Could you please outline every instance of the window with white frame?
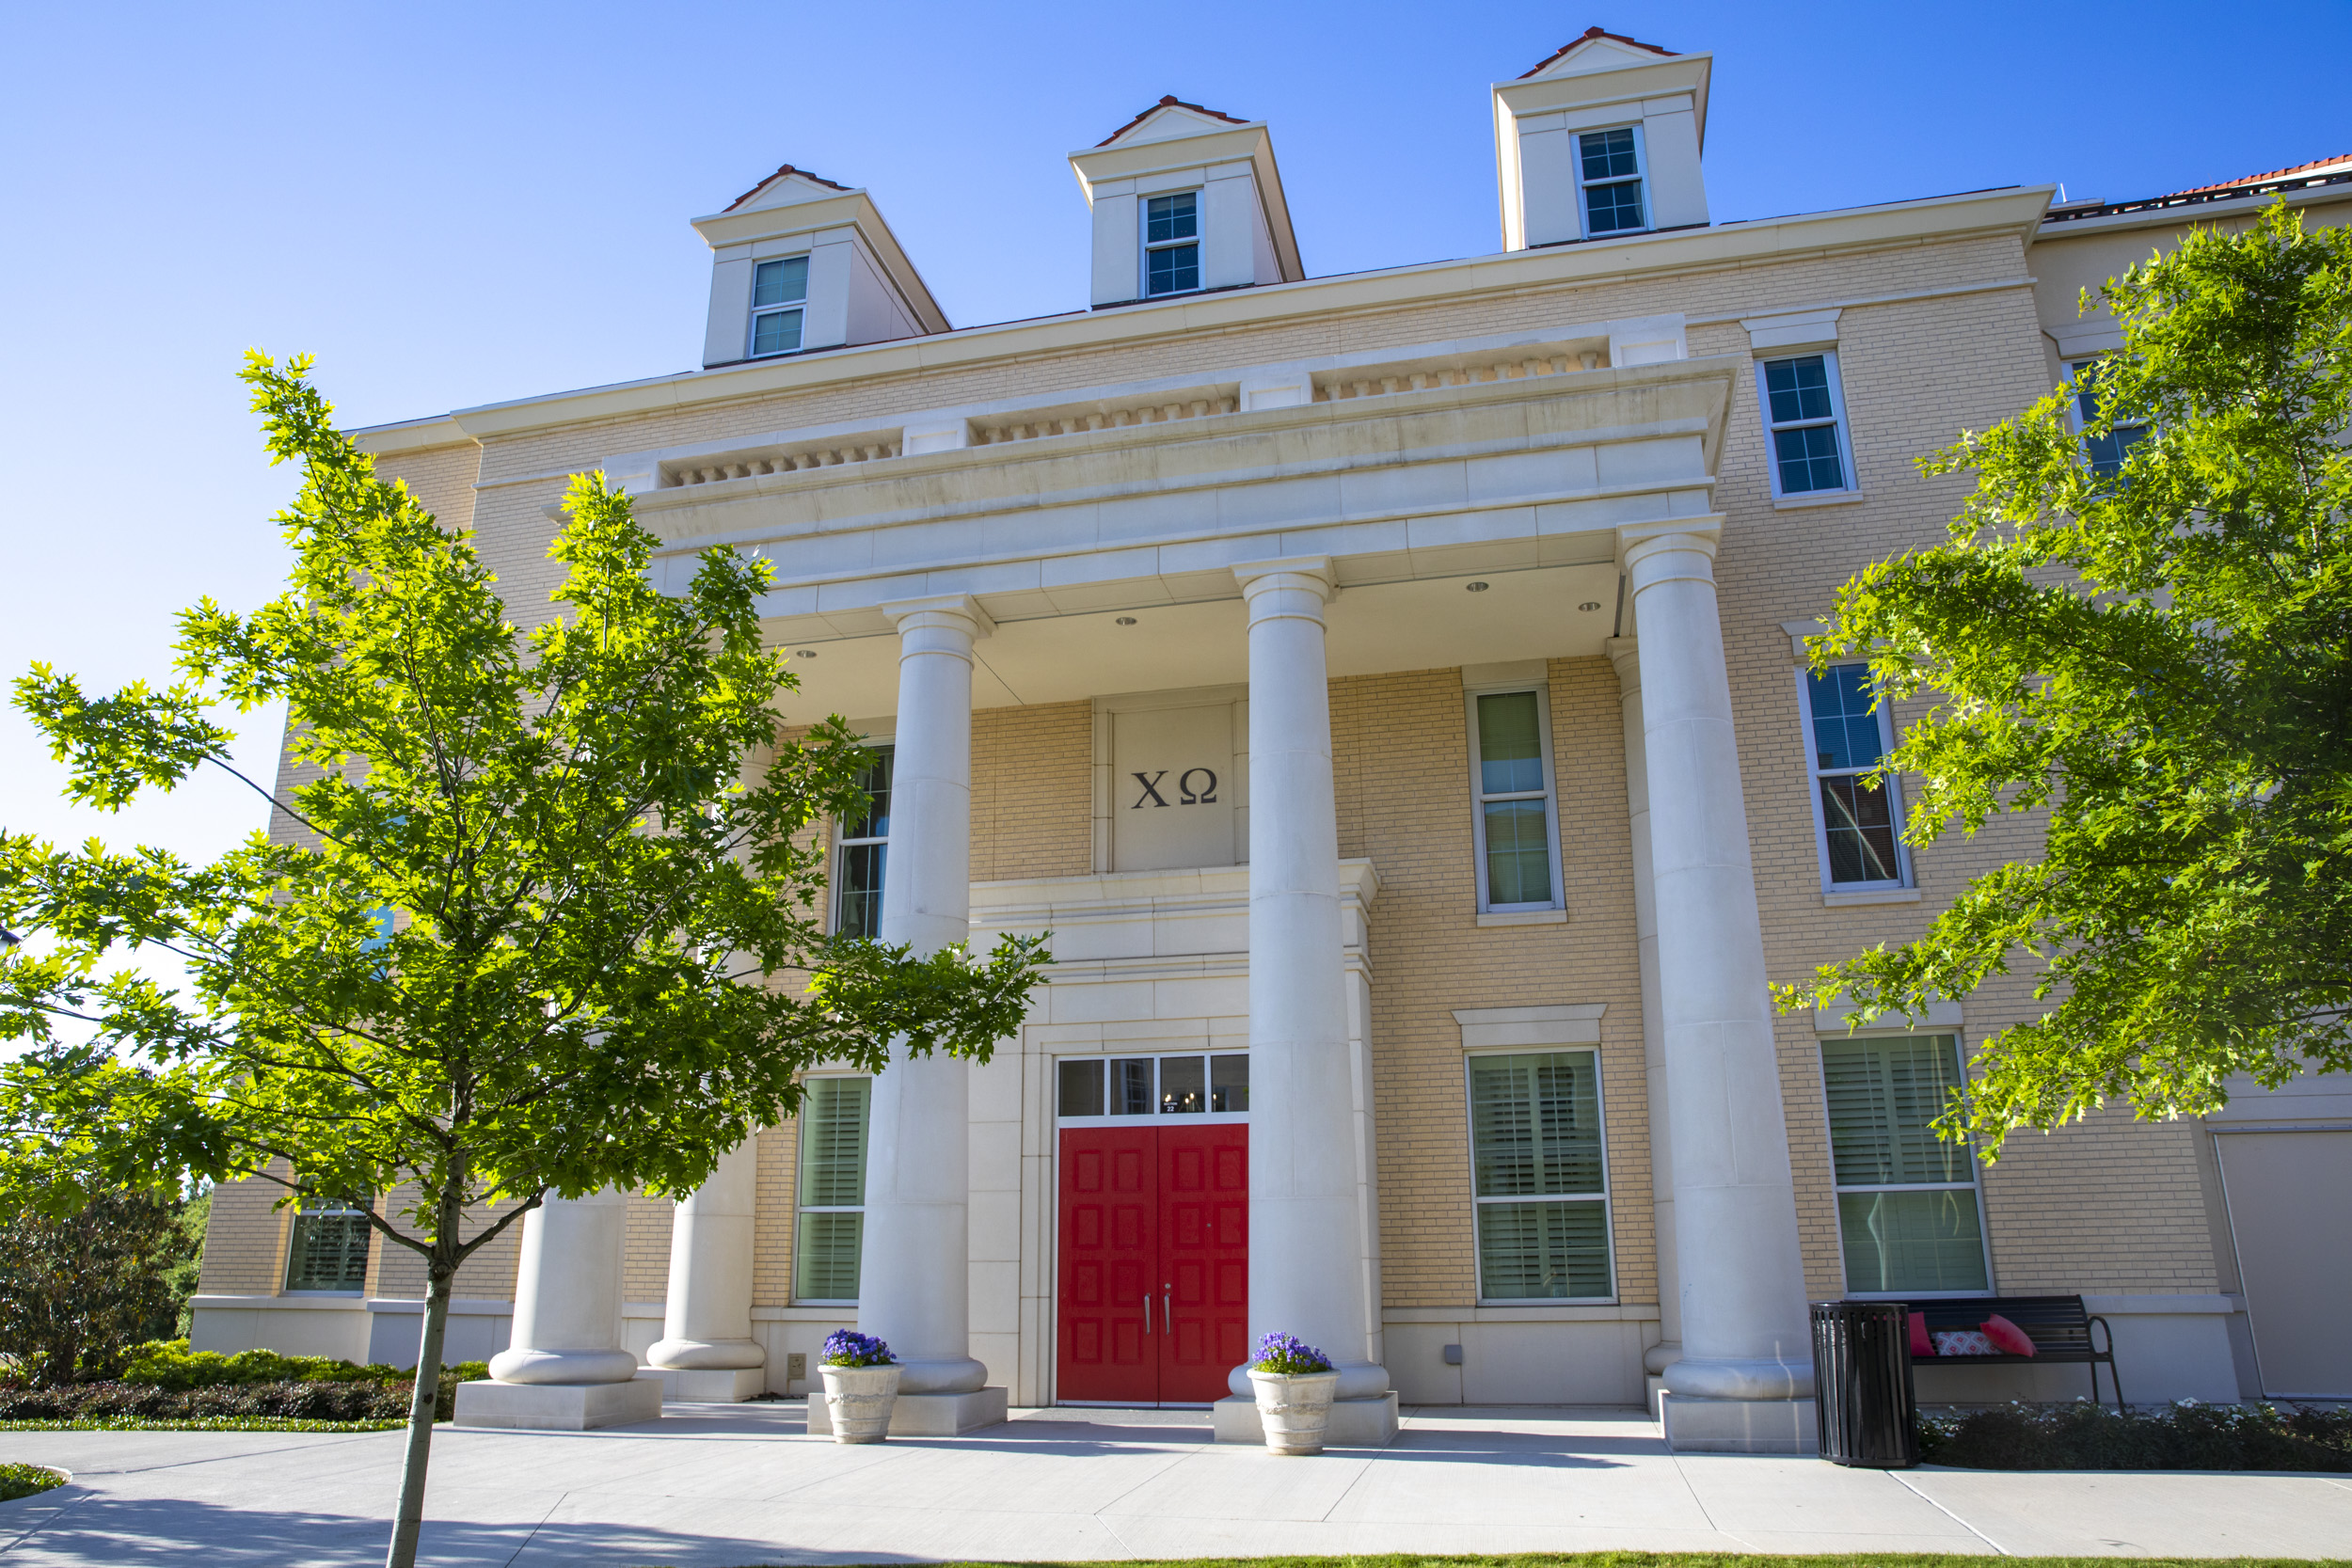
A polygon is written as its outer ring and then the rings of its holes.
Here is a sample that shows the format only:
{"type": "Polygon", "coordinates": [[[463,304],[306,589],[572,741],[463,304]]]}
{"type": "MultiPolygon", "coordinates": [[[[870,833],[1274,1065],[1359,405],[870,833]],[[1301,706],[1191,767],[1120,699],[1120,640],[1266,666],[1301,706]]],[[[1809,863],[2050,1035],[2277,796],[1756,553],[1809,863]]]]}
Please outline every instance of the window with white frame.
{"type": "Polygon", "coordinates": [[[1607,1299],[1613,1295],[1613,1274],[1597,1051],[1582,1050],[1504,1053],[1473,1053],[1467,1058],[1480,1298],[1490,1301],[1607,1299]]]}
{"type": "Polygon", "coordinates": [[[1196,291],[1200,288],[1199,192],[1184,192],[1146,198],[1144,213],[1145,297],[1196,291]]]}
{"type": "Polygon", "coordinates": [[[1586,235],[1592,239],[1648,228],[1645,197],[1641,133],[1636,127],[1624,127],[1579,134],[1578,177],[1586,235]]]}
{"type": "Polygon", "coordinates": [[[1847,1289],[1851,1294],[1981,1293],[1991,1287],[1975,1161],[1967,1145],[1938,1138],[1930,1126],[1964,1085],[1956,1035],[1903,1035],[1822,1039],[1820,1050],[1847,1289]]]}
{"type": "Polygon", "coordinates": [[[293,1221],[285,1290],[291,1292],[360,1293],[365,1288],[371,1229],[367,1216],[372,1198],[361,1196],[342,1197],[304,1197],[293,1221]]]}
{"type": "Polygon", "coordinates": [[[1248,1053],[1185,1053],[1154,1057],[1066,1057],[1059,1062],[1057,1073],[1057,1115],[1063,1118],[1248,1113],[1248,1053]]]}
{"type": "Polygon", "coordinates": [[[1779,497],[1851,490],[1854,484],[1850,453],[1843,433],[1842,396],[1836,354],[1827,352],[1758,361],[1758,388],[1772,451],[1773,493],[1779,497]]]}
{"type": "Polygon", "coordinates": [[[798,1211],[793,1259],[795,1301],[853,1303],[858,1299],[871,1081],[866,1077],[829,1076],[807,1079],[799,1116],[798,1211]]]}
{"type": "MultiPolygon", "coordinates": [[[[2094,475],[2107,478],[2120,474],[2128,453],[2151,433],[2144,420],[2116,421],[2106,434],[2083,436],[2084,451],[2094,475]]],[[[2078,433],[2089,430],[2099,419],[2095,384],[2100,363],[2094,359],[2075,362],[2069,366],[2074,393],[2074,424],[2078,433]]]]}
{"type": "Polygon", "coordinates": [[[835,933],[853,938],[879,937],[889,835],[894,748],[885,745],[870,748],[870,759],[858,781],[871,801],[869,808],[858,820],[843,822],[837,844],[835,933]]]}
{"type": "Polygon", "coordinates": [[[1807,748],[1823,887],[1832,891],[1901,887],[1906,883],[1905,850],[1900,842],[1900,805],[1897,782],[1891,778],[1876,783],[1866,777],[1892,747],[1891,726],[1884,709],[1874,703],[1867,664],[1856,663],[1798,673],[1805,709],[1807,748]]]}
{"type": "Polygon", "coordinates": [[[750,356],[758,357],[795,352],[801,347],[810,258],[804,255],[756,262],[754,273],[750,356]]]}
{"type": "Polygon", "coordinates": [[[1469,694],[1474,814],[1474,839],[1481,911],[1500,913],[1561,908],[1556,847],[1558,833],[1545,690],[1539,688],[1469,694]]]}

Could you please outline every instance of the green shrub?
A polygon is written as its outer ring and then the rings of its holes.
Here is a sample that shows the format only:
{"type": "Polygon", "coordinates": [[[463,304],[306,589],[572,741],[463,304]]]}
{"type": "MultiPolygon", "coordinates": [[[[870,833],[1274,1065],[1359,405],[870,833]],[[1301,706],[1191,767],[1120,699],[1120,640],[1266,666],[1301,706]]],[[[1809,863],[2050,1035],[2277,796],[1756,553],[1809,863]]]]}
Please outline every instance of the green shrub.
{"type": "Polygon", "coordinates": [[[10,1501],[38,1494],[63,1484],[65,1478],[61,1473],[45,1467],[27,1464],[0,1464],[0,1501],[10,1501]]]}
{"type": "Polygon", "coordinates": [[[1917,1419],[1921,1459],[1930,1464],[1989,1469],[2141,1469],[2352,1471],[2352,1409],[2317,1410],[2293,1406],[2206,1404],[2185,1401],[2163,1409],[2118,1413],[2105,1406],[2086,1402],[2054,1405],[2010,1405],[1917,1419]]]}
{"type": "MultiPolygon", "coordinates": [[[[118,1382],[128,1385],[142,1385],[180,1391],[210,1386],[272,1383],[344,1383],[407,1384],[413,1371],[383,1363],[363,1365],[323,1356],[290,1355],[261,1348],[224,1357],[216,1353],[191,1353],[186,1339],[151,1341],[134,1347],[118,1382]]],[[[477,1361],[444,1366],[443,1382],[486,1377],[486,1363],[477,1361]]]]}

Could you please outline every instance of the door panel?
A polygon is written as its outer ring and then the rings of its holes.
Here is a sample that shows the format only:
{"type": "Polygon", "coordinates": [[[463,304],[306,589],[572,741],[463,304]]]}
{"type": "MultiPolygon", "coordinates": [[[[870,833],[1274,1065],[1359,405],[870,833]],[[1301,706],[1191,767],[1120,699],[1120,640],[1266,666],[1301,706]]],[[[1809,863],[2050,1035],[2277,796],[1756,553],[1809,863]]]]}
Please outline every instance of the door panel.
{"type": "Polygon", "coordinates": [[[1227,1397],[1229,1371],[1247,1357],[1248,1127],[1229,1124],[1157,1128],[1160,1286],[1163,1322],[1158,1340],[1159,1401],[1168,1403],[1201,1403],[1227,1397]]]}
{"type": "MultiPolygon", "coordinates": [[[[1159,1399],[1158,1334],[1148,1334],[1144,1297],[1156,1284],[1157,1181],[1156,1128],[1111,1128],[1062,1131],[1059,1224],[1058,1398],[1154,1403],[1159,1399]]],[[[1150,1326],[1157,1329],[1159,1302],[1152,1300],[1150,1326]]]]}

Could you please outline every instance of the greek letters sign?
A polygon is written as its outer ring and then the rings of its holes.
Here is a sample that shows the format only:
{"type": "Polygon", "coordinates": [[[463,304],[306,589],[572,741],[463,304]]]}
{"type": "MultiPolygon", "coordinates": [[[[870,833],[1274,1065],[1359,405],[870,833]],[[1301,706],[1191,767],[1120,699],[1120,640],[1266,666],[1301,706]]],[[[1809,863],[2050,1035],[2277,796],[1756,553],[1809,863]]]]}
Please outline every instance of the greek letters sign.
{"type": "Polygon", "coordinates": [[[1136,870],[1236,864],[1234,798],[1235,704],[1225,702],[1198,706],[1122,711],[1110,716],[1114,734],[1110,809],[1114,869],[1136,870]]]}

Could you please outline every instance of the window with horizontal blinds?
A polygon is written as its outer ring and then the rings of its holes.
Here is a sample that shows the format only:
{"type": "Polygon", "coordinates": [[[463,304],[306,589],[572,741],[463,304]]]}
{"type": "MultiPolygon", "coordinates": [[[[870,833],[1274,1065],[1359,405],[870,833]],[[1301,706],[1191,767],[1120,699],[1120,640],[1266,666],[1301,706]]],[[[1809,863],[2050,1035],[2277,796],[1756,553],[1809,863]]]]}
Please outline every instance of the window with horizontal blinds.
{"type": "Polygon", "coordinates": [[[871,1080],[860,1077],[809,1079],[799,1117],[800,1152],[797,1188],[798,1218],[794,1253],[794,1297],[799,1301],[854,1302],[858,1295],[871,1080]]]}
{"type": "Polygon", "coordinates": [[[1975,1163],[1967,1146],[1937,1139],[1931,1125],[1964,1083],[1956,1036],[1928,1035],[1823,1040],[1820,1049],[1848,1291],[1859,1294],[1981,1291],[1990,1288],[1975,1163]]]}
{"type": "Polygon", "coordinates": [[[371,1197],[307,1199],[294,1217],[289,1244],[287,1291],[357,1293],[365,1291],[371,1228],[366,1216],[371,1197]]]}
{"type": "Polygon", "coordinates": [[[1613,1292],[1597,1056],[1592,1051],[1470,1056],[1468,1062],[1474,1194],[1481,1298],[1495,1300],[1609,1298],[1613,1292]]]}
{"type": "Polygon", "coordinates": [[[1471,693],[1470,714],[1474,749],[1472,772],[1476,804],[1475,839],[1480,885],[1480,908],[1483,912],[1540,910],[1559,907],[1554,851],[1556,822],[1546,736],[1546,705],[1540,689],[1471,693]]]}

